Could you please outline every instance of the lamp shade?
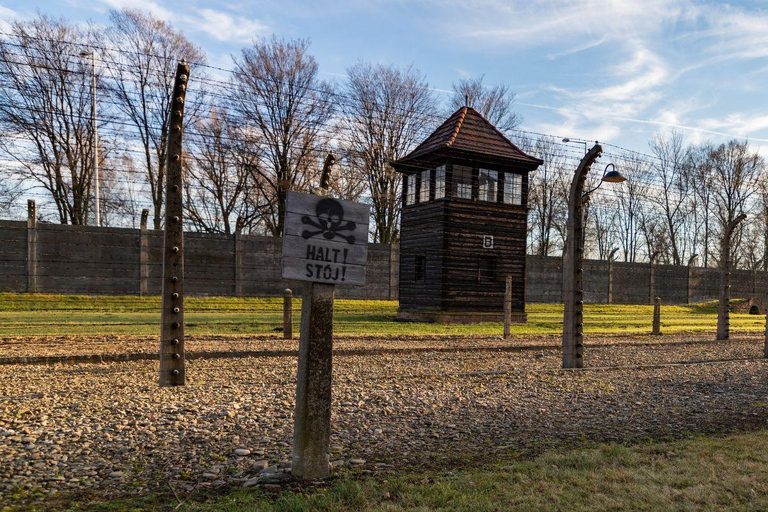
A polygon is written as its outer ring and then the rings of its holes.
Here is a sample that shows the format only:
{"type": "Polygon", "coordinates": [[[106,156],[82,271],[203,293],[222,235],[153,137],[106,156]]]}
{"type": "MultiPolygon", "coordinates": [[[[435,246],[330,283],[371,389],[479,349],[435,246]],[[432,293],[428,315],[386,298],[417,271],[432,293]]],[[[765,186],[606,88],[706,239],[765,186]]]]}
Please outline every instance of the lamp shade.
{"type": "Polygon", "coordinates": [[[602,179],[603,182],[615,183],[619,183],[623,182],[627,180],[627,178],[623,176],[620,172],[616,170],[614,164],[608,164],[606,167],[606,171],[603,176],[602,179]],[[609,166],[613,170],[608,171],[609,166]]]}

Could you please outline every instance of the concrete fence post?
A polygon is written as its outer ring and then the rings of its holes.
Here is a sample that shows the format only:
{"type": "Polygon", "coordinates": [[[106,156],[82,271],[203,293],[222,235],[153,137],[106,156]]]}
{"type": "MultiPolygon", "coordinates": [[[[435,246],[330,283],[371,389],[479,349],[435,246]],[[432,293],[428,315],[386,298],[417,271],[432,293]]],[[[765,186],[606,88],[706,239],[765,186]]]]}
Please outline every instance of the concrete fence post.
{"type": "Polygon", "coordinates": [[[28,200],[27,236],[27,293],[38,293],[37,270],[37,253],[38,239],[37,224],[36,205],[35,200],[28,200]]]}
{"type": "Polygon", "coordinates": [[[283,327],[284,339],[292,339],[292,297],[293,297],[291,289],[284,289],[283,312],[283,327]]]}
{"type": "Polygon", "coordinates": [[[660,320],[660,315],[661,299],[657,296],[654,301],[653,322],[653,328],[652,335],[661,335],[660,320]]]}
{"type": "Polygon", "coordinates": [[[140,291],[140,295],[144,296],[148,294],[149,280],[149,254],[148,231],[148,221],[149,209],[143,209],[141,215],[140,230],[139,249],[140,269],[139,267],[140,291]]]}
{"type": "Polygon", "coordinates": [[[185,385],[184,295],[183,194],[183,115],[184,101],[190,69],[185,60],[177,65],[171,108],[171,127],[168,134],[165,203],[165,227],[163,251],[163,267],[159,383],[161,387],[185,385]]]}

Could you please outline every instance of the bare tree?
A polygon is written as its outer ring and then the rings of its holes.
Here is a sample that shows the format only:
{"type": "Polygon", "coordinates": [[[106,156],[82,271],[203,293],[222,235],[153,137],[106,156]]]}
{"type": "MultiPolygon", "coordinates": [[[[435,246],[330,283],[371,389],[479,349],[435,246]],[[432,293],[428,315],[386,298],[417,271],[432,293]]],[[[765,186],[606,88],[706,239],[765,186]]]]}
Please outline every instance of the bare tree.
{"type": "Polygon", "coordinates": [[[185,208],[189,219],[197,229],[205,232],[231,234],[238,230],[255,223],[260,213],[258,201],[259,191],[253,182],[252,168],[258,165],[258,156],[252,149],[254,141],[241,130],[236,123],[232,122],[226,112],[213,109],[205,120],[199,120],[195,127],[200,136],[186,162],[187,178],[184,183],[186,196],[185,208]]]}
{"type": "Polygon", "coordinates": [[[704,267],[708,267],[710,263],[710,256],[716,248],[712,247],[714,239],[712,235],[713,185],[713,178],[711,168],[712,161],[710,157],[714,149],[711,145],[707,143],[692,148],[689,155],[690,161],[688,166],[690,177],[692,194],[690,206],[690,215],[694,225],[694,243],[693,252],[702,255],[702,262],[704,267]]]}
{"type": "Polygon", "coordinates": [[[555,236],[560,230],[556,226],[564,226],[567,219],[567,202],[562,192],[568,188],[567,178],[572,174],[571,165],[564,150],[553,137],[538,137],[532,144],[527,144],[526,151],[543,160],[543,164],[529,176],[529,195],[528,199],[530,211],[531,241],[531,249],[534,254],[542,256],[547,256],[557,249],[555,236]]]}
{"type": "Polygon", "coordinates": [[[451,113],[463,106],[470,106],[482,114],[492,124],[502,131],[508,131],[517,128],[522,122],[522,118],[514,109],[515,92],[510,91],[509,86],[503,84],[487,87],[483,85],[484,75],[477,78],[466,78],[452,84],[454,94],[451,100],[451,113]]]}
{"type": "Polygon", "coordinates": [[[689,193],[688,186],[690,182],[687,178],[685,167],[689,161],[688,150],[680,133],[673,132],[666,137],[658,134],[648,144],[658,160],[654,166],[660,180],[661,187],[658,193],[648,195],[649,200],[656,204],[662,217],[668,243],[668,250],[666,255],[674,265],[681,265],[684,257],[685,247],[685,239],[686,203],[689,193]]]}
{"type": "Polygon", "coordinates": [[[288,40],[273,38],[255,41],[252,46],[243,49],[239,58],[235,58],[234,78],[236,85],[234,95],[237,108],[244,116],[243,122],[251,122],[262,143],[261,166],[252,168],[256,182],[261,184],[266,207],[263,221],[268,232],[274,236],[281,236],[283,232],[286,192],[290,190],[308,190],[318,171],[317,166],[322,160],[322,133],[334,112],[333,94],[330,86],[318,79],[318,66],[313,56],[309,54],[309,40],[288,40]]]}
{"type": "MultiPolygon", "coordinates": [[[[757,153],[750,150],[748,143],[735,140],[722,144],[710,152],[708,169],[711,179],[714,211],[721,238],[725,235],[727,229],[740,214],[750,212],[752,204],[751,198],[757,192],[758,180],[765,167],[765,162],[757,153]]],[[[732,244],[732,256],[738,253],[739,234],[743,226],[737,228],[736,243],[732,244]]]]}
{"type": "MultiPolygon", "coordinates": [[[[115,48],[108,57],[114,63],[105,67],[110,79],[105,83],[118,109],[126,115],[135,129],[134,136],[143,154],[143,167],[150,191],[153,207],[153,221],[155,229],[161,229],[164,193],[166,156],[173,82],[178,61],[183,58],[196,63],[204,62],[205,58],[203,51],[184,37],[182,33],[175,30],[168,23],[142,11],[129,9],[110,12],[111,27],[105,33],[109,46],[115,48]]],[[[202,97],[197,87],[198,94],[188,94],[184,117],[187,126],[193,123],[202,97]]],[[[194,72],[199,77],[202,71],[198,68],[194,72]]]]}
{"type": "Polygon", "coordinates": [[[25,190],[21,183],[9,176],[0,180],[0,217],[4,218],[8,218],[12,217],[12,213],[17,204],[24,194],[25,190]]]}
{"type": "Polygon", "coordinates": [[[401,177],[389,163],[406,155],[423,137],[423,133],[430,125],[432,116],[436,111],[436,101],[423,75],[411,67],[401,69],[393,66],[359,63],[347,69],[348,79],[345,92],[349,99],[342,126],[345,136],[342,143],[353,165],[358,169],[360,176],[367,184],[371,202],[374,227],[374,241],[382,243],[392,243],[399,238],[400,196],[401,177]]]}
{"type": "Polygon", "coordinates": [[[762,172],[758,184],[758,190],[759,194],[757,204],[757,216],[760,227],[760,234],[755,236],[762,240],[762,268],[764,271],[768,270],[768,175],[764,172],[762,172]]]}
{"type": "Polygon", "coordinates": [[[0,127],[3,135],[0,139],[0,150],[13,159],[20,178],[37,183],[49,193],[55,205],[59,220],[63,224],[87,224],[91,208],[91,186],[93,170],[93,144],[91,114],[92,78],[89,68],[77,54],[94,36],[90,30],[42,15],[30,21],[19,21],[11,23],[8,36],[0,40],[0,127]]]}
{"type": "Polygon", "coordinates": [[[625,262],[636,262],[639,255],[644,214],[643,208],[645,199],[648,193],[649,167],[647,162],[634,153],[628,153],[623,155],[617,160],[616,164],[624,175],[628,178],[626,182],[613,190],[617,212],[616,218],[618,238],[618,243],[623,253],[625,262]]]}

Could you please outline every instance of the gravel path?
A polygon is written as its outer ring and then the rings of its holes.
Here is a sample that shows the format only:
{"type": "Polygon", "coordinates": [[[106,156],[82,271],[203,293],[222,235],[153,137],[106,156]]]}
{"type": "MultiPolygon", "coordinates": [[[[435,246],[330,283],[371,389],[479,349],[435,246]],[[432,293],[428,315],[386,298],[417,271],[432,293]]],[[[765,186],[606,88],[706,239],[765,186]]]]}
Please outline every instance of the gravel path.
{"type": "MultiPolygon", "coordinates": [[[[591,344],[585,349],[585,364],[592,368],[581,371],[560,371],[560,351],[552,347],[515,352],[493,349],[504,344],[497,339],[469,340],[484,350],[471,352],[430,351],[415,353],[386,352],[367,355],[340,355],[335,358],[332,455],[333,465],[373,471],[415,470],[486,462],[500,455],[531,452],[588,441],[622,441],[766,427],[768,423],[768,361],[762,359],[762,344],[758,338],[717,344],[658,343],[657,338],[648,346],[591,344]]],[[[296,360],[294,356],[231,359],[201,359],[189,361],[189,384],[182,388],[157,388],[155,361],[64,365],[7,365],[0,367],[0,501],[27,502],[65,491],[138,494],[173,488],[180,494],[211,487],[241,486],[266,467],[289,463],[296,360]]],[[[337,346],[446,346],[460,339],[340,340],[337,346]]],[[[535,345],[544,339],[527,338],[524,344],[535,345]]]]}

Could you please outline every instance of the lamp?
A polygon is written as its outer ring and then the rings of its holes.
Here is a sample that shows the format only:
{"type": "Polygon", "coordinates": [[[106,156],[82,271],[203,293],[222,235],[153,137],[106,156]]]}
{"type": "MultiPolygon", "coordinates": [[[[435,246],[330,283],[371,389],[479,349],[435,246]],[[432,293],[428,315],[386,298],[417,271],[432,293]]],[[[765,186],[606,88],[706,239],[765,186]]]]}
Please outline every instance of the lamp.
{"type": "Polygon", "coordinates": [[[613,163],[607,164],[602,177],[601,181],[611,183],[622,183],[628,179],[618,171],[617,171],[613,163]],[[609,167],[613,168],[613,170],[609,171],[608,170],[609,167]]]}

